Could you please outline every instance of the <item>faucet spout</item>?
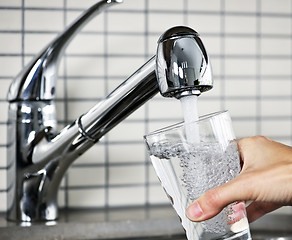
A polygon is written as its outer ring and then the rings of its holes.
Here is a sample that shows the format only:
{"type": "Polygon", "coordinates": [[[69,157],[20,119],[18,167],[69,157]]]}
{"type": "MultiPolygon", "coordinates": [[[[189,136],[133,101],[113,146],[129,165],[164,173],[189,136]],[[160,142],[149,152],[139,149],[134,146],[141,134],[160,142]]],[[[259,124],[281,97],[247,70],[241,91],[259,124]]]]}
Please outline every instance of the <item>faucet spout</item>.
{"type": "Polygon", "coordinates": [[[8,181],[9,185],[7,218],[16,221],[44,221],[55,220],[58,216],[57,194],[60,183],[64,174],[71,164],[77,158],[97,142],[109,131],[147,101],[160,91],[163,96],[178,98],[187,94],[198,94],[212,88],[211,70],[208,56],[198,34],[192,29],[185,27],[175,27],[165,32],[160,39],[156,54],[105,98],[88,111],[58,133],[56,131],[56,118],[54,98],[55,90],[54,83],[57,71],[59,59],[68,43],[84,24],[97,13],[114,3],[120,2],[120,0],[102,0],[87,11],[39,55],[18,75],[11,85],[8,96],[9,105],[8,128],[8,181]]]}
{"type": "Polygon", "coordinates": [[[77,34],[90,20],[110,6],[123,2],[123,0],[101,0],[88,9],[60,35],[55,39],[37,55],[33,59],[16,77],[10,87],[8,94],[8,100],[11,102],[25,100],[52,100],[55,96],[55,81],[57,76],[59,61],[70,42],[77,34]]]}

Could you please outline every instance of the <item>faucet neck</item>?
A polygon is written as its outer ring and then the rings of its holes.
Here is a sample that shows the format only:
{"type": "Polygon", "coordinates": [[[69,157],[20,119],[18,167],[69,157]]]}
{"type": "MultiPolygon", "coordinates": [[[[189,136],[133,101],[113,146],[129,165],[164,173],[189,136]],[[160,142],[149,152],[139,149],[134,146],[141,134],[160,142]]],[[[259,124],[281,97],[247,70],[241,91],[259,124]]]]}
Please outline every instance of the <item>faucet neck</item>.
{"type": "Polygon", "coordinates": [[[69,43],[84,26],[93,18],[98,14],[107,8],[115,4],[123,2],[120,0],[101,0],[91,7],[82,13],[82,15],[61,34],[55,39],[43,50],[19,73],[10,86],[8,94],[8,101],[11,102],[28,100],[32,101],[37,100],[52,100],[55,96],[55,81],[57,78],[58,69],[59,65],[59,61],[69,43]]]}
{"type": "Polygon", "coordinates": [[[55,107],[52,101],[31,101],[11,102],[9,105],[9,115],[8,136],[9,140],[8,159],[9,163],[12,167],[10,171],[16,176],[10,177],[15,179],[11,188],[12,194],[8,195],[8,202],[10,205],[8,211],[8,219],[12,220],[31,221],[42,221],[55,220],[58,216],[57,193],[60,182],[64,174],[73,161],[81,155],[110,130],[134,111],[159,92],[155,71],[155,55],[103,100],[98,103],[85,114],[69,125],[56,135],[54,132],[55,119],[55,107]]]}

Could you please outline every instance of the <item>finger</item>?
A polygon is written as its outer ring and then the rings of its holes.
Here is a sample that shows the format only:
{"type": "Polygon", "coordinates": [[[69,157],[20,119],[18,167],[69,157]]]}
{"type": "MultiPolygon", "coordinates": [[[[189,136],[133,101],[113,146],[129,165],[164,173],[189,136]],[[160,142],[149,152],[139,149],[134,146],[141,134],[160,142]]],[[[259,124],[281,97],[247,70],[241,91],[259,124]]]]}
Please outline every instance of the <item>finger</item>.
{"type": "Polygon", "coordinates": [[[186,214],[189,219],[193,221],[203,221],[211,218],[221,212],[223,208],[232,203],[238,201],[243,201],[252,199],[250,193],[251,192],[250,187],[241,187],[242,185],[241,177],[237,177],[231,181],[216,188],[211,189],[203,194],[188,207],[186,214]]]}
{"type": "Polygon", "coordinates": [[[277,209],[281,207],[282,207],[282,205],[273,203],[261,202],[252,202],[246,209],[249,222],[252,222],[256,220],[264,215],[277,209]]]}

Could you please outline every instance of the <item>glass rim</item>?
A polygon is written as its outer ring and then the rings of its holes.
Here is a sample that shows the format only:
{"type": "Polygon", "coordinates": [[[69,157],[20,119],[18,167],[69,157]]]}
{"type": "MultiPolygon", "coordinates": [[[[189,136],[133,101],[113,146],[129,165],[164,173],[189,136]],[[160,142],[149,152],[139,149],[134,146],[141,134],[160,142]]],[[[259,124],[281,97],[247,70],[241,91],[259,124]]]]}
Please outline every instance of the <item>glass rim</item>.
{"type": "Polygon", "coordinates": [[[148,137],[150,137],[159,134],[163,132],[169,131],[181,128],[187,125],[189,125],[198,122],[202,122],[214,117],[218,116],[219,115],[229,113],[228,110],[221,110],[223,111],[219,111],[207,114],[200,116],[198,120],[193,122],[185,123],[184,121],[167,126],[157,130],[155,130],[149,133],[144,135],[144,139],[146,139],[148,137]]]}

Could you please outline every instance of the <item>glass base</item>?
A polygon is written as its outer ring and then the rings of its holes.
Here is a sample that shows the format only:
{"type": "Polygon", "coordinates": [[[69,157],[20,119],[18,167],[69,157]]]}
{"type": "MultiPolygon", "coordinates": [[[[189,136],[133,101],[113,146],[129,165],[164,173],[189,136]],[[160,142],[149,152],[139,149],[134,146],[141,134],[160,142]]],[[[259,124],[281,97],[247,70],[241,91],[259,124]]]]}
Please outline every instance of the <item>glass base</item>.
{"type": "Polygon", "coordinates": [[[225,235],[218,238],[214,238],[211,240],[250,240],[252,239],[251,236],[249,229],[236,233],[229,233],[225,235]]]}

